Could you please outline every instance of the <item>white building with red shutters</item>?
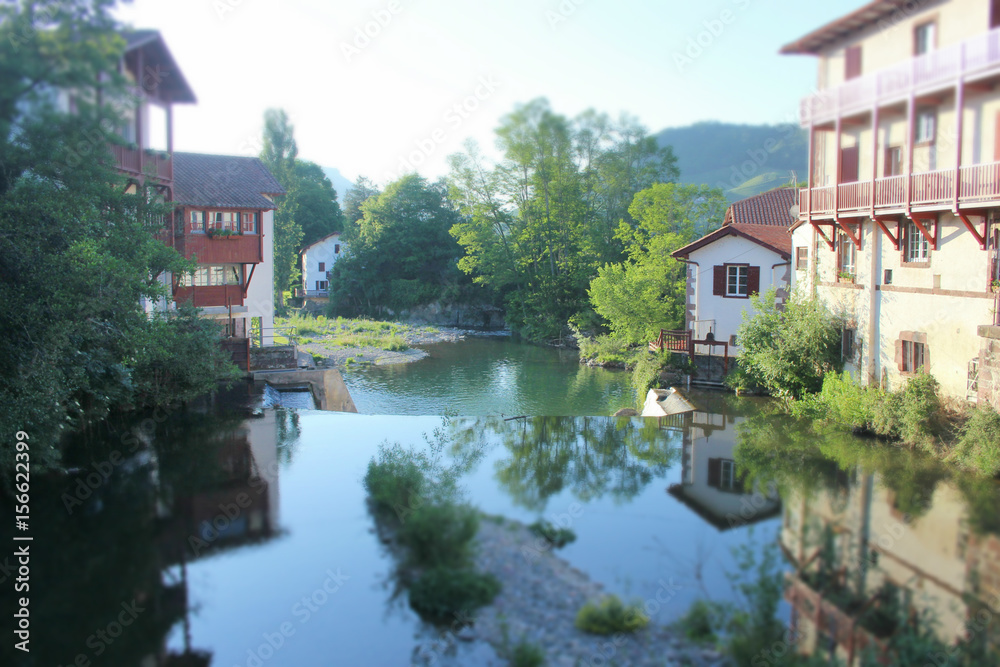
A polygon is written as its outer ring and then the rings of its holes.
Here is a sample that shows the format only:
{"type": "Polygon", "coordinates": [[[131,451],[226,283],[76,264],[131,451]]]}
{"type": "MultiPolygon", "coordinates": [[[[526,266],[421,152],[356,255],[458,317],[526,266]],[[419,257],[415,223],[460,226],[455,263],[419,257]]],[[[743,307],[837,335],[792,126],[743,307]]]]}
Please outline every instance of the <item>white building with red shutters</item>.
{"type": "Polygon", "coordinates": [[[994,291],[1000,280],[1000,88],[1000,3],[996,0],[929,0],[922,2],[877,0],[783,47],[782,53],[816,56],[818,63],[818,91],[801,102],[801,123],[810,136],[809,187],[802,190],[793,243],[795,254],[806,256],[794,278],[847,322],[855,340],[849,366],[860,380],[897,388],[919,371],[932,373],[949,397],[985,400],[1000,408],[1000,299],[994,291]]]}

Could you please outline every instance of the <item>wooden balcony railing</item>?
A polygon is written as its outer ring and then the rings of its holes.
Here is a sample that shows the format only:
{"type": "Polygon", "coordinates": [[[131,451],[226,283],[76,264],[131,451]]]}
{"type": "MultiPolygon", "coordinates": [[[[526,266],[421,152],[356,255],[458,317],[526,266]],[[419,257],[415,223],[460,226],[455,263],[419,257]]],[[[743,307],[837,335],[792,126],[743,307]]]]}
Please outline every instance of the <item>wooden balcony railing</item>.
{"type": "Polygon", "coordinates": [[[693,356],[693,336],[691,331],[675,331],[661,330],[659,336],[656,340],[649,343],[649,349],[652,351],[669,351],[682,352],[693,356]]]}
{"type": "Polygon", "coordinates": [[[974,78],[1000,72],[1000,28],[970,38],[958,44],[915,57],[895,65],[846,82],[841,85],[818,92],[802,100],[800,114],[803,127],[832,120],[840,115],[866,111],[876,104],[885,104],[905,99],[912,93],[926,93],[938,88],[956,85],[961,77],[974,78]]]}
{"type": "MultiPolygon", "coordinates": [[[[957,194],[954,168],[912,174],[909,188],[910,204],[923,207],[938,207],[949,210],[954,206],[956,195],[959,205],[974,205],[993,202],[1000,203],[1000,162],[969,166],[961,168],[957,194]]],[[[845,214],[863,213],[871,210],[873,194],[876,213],[880,211],[905,208],[907,195],[907,176],[890,176],[873,180],[812,188],[811,215],[824,217],[833,215],[835,211],[845,214]],[[839,205],[834,200],[834,193],[839,193],[839,205]]],[[[800,192],[800,210],[803,217],[810,213],[809,190],[805,189],[800,192]]]]}
{"type": "Polygon", "coordinates": [[[112,145],[112,152],[115,158],[118,169],[131,175],[143,175],[152,176],[162,181],[172,182],[173,178],[172,160],[169,154],[149,150],[143,151],[135,147],[119,145],[112,145]]]}

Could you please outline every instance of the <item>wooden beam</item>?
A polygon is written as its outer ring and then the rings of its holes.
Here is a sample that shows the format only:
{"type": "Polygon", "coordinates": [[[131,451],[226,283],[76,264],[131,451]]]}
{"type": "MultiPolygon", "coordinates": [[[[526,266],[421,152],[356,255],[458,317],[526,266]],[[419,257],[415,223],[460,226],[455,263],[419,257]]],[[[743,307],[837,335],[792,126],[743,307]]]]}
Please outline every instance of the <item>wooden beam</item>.
{"type": "Polygon", "coordinates": [[[960,218],[966,227],[972,234],[979,244],[982,250],[987,250],[986,227],[986,216],[983,216],[984,220],[984,232],[981,234],[970,221],[966,214],[957,209],[954,212],[956,216],[960,218]]]}
{"type": "Polygon", "coordinates": [[[900,240],[898,232],[898,220],[897,222],[897,234],[894,236],[885,224],[886,221],[881,218],[872,218],[875,222],[894,246],[894,249],[898,251],[900,248],[900,240]]]}
{"type": "Polygon", "coordinates": [[[251,265],[250,273],[247,277],[244,284],[243,289],[243,297],[245,300],[248,296],[248,289],[252,279],[257,263],[251,265]]]}
{"type": "Polygon", "coordinates": [[[856,237],[848,225],[839,218],[837,218],[836,221],[837,225],[844,231],[854,244],[859,251],[861,248],[861,222],[858,223],[858,236],[856,237]]]}
{"type": "Polygon", "coordinates": [[[936,222],[935,218],[922,218],[912,214],[907,215],[924,237],[930,243],[933,250],[938,251],[938,238],[930,233],[921,221],[922,220],[929,222],[936,222]]]}
{"type": "Polygon", "coordinates": [[[811,224],[816,231],[820,234],[831,250],[835,249],[834,241],[827,237],[827,236],[820,226],[819,222],[813,221],[809,224],[811,224]]]}

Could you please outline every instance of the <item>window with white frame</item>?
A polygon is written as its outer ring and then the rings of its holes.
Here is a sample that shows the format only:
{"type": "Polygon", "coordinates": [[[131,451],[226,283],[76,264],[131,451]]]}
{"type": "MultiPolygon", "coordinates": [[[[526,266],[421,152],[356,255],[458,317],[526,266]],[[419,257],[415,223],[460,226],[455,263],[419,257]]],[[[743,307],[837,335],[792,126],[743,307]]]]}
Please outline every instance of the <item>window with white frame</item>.
{"type": "Polygon", "coordinates": [[[934,50],[936,45],[936,22],[928,22],[917,26],[914,30],[914,55],[922,55],[930,52],[934,50]]]}
{"type": "Polygon", "coordinates": [[[200,287],[234,285],[242,285],[242,271],[239,265],[230,264],[226,265],[199,265],[193,274],[184,274],[179,282],[182,287],[200,287]]]}
{"type": "Polygon", "coordinates": [[[198,233],[205,231],[205,211],[190,211],[190,226],[191,232],[198,233]]]}
{"type": "Polygon", "coordinates": [[[744,297],[748,296],[748,289],[749,267],[738,265],[727,265],[727,280],[726,295],[732,297],[744,297]]]}
{"type": "Polygon", "coordinates": [[[854,278],[856,271],[857,247],[851,239],[842,229],[838,234],[837,243],[837,251],[838,273],[839,277],[847,277],[854,278]]]}
{"type": "Polygon", "coordinates": [[[914,222],[910,221],[907,225],[906,230],[905,255],[904,260],[907,262],[925,262],[929,261],[930,255],[930,244],[926,237],[924,236],[914,222]]]}
{"type": "Polygon", "coordinates": [[[236,232],[240,232],[240,213],[229,211],[215,211],[209,213],[209,225],[211,229],[218,230],[226,230],[236,232]]]}
{"type": "Polygon", "coordinates": [[[734,490],[736,486],[735,461],[730,460],[721,460],[721,470],[720,489],[725,490],[734,490]]]}
{"type": "Polygon", "coordinates": [[[936,135],[936,125],[937,115],[934,110],[922,110],[917,113],[916,120],[916,134],[915,139],[916,143],[934,143],[936,135]]]}
{"type": "Polygon", "coordinates": [[[244,212],[242,215],[242,229],[243,233],[256,234],[258,225],[257,220],[258,213],[254,212],[244,212]]]}

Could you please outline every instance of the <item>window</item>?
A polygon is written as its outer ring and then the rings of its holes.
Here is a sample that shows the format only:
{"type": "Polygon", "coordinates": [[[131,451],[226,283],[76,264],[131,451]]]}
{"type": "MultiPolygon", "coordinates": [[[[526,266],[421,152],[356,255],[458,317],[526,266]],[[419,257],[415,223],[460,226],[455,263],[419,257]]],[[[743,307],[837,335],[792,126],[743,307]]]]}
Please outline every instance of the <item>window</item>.
{"type": "Polygon", "coordinates": [[[798,247],[796,250],[796,270],[806,270],[808,267],[808,247],[798,247]]]}
{"type": "Polygon", "coordinates": [[[842,360],[845,362],[854,362],[856,355],[856,328],[852,325],[845,325],[842,329],[842,360]]]}
{"type": "Polygon", "coordinates": [[[748,297],[748,266],[727,266],[727,281],[726,296],[735,297],[748,297]]]}
{"type": "Polygon", "coordinates": [[[731,459],[711,458],[708,461],[707,478],[708,486],[724,491],[742,493],[743,491],[743,485],[739,475],[737,475],[735,462],[731,459]]]}
{"type": "Polygon", "coordinates": [[[934,143],[936,135],[936,112],[933,110],[924,110],[918,112],[916,118],[916,135],[915,140],[917,144],[926,143],[934,143]]]}
{"type": "Polygon", "coordinates": [[[902,175],[903,171],[903,151],[902,147],[897,146],[887,148],[885,153],[884,176],[889,177],[902,175]]]}
{"type": "Polygon", "coordinates": [[[238,265],[218,265],[208,266],[202,265],[197,267],[194,275],[186,274],[180,279],[180,285],[184,287],[199,287],[233,285],[242,285],[241,270],[238,265]]]}
{"type": "Polygon", "coordinates": [[[837,249],[837,259],[838,277],[854,279],[856,271],[856,263],[857,249],[854,243],[851,239],[842,229],[838,234],[836,247],[837,249]]]}
{"type": "Polygon", "coordinates": [[[328,290],[328,281],[316,281],[316,290],[319,291],[324,291],[328,290]]]}
{"type": "Polygon", "coordinates": [[[861,76],[862,68],[862,50],[861,46],[853,46],[847,48],[845,52],[845,80],[849,80],[857,78],[861,76]]]}
{"type": "Polygon", "coordinates": [[[234,212],[215,211],[209,214],[209,224],[212,229],[217,230],[227,230],[236,232],[240,232],[240,213],[234,212]]]}
{"type": "Polygon", "coordinates": [[[319,262],[318,265],[318,271],[323,272],[325,272],[325,262],[319,262]]]}
{"type": "Polygon", "coordinates": [[[917,26],[914,31],[914,55],[919,56],[931,52],[936,47],[936,24],[933,22],[929,22],[917,26]]]}
{"type": "Polygon", "coordinates": [[[202,211],[191,211],[190,226],[191,233],[201,232],[205,232],[205,213],[202,211]]]}
{"type": "Polygon", "coordinates": [[[930,245],[927,239],[919,230],[914,222],[910,221],[905,227],[904,252],[904,262],[914,263],[917,262],[928,262],[930,258],[930,245]]]}
{"type": "Polygon", "coordinates": [[[912,341],[902,341],[902,362],[901,371],[908,373],[916,373],[925,370],[926,360],[926,349],[925,344],[912,341]]]}
{"type": "Polygon", "coordinates": [[[257,232],[257,212],[246,212],[242,214],[243,222],[243,227],[242,229],[243,233],[256,234],[257,232]]]}
{"type": "Polygon", "coordinates": [[[335,244],[334,251],[335,254],[339,254],[340,252],[340,244],[335,244]]]}

